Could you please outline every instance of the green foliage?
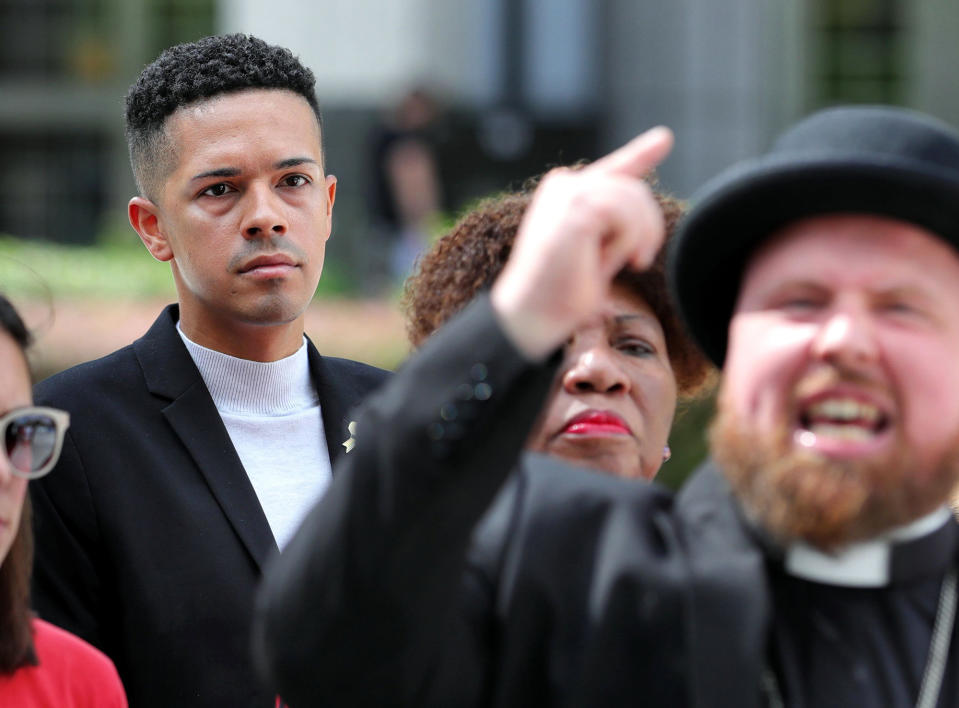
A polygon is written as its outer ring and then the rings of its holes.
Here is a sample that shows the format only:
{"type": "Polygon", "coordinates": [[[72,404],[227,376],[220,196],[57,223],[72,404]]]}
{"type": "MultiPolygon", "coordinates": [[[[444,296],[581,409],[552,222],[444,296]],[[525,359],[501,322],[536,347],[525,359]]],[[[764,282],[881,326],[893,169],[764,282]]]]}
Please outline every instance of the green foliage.
{"type": "Polygon", "coordinates": [[[670,437],[671,459],[661,467],[656,480],[676,490],[707,455],[707,431],[715,411],[715,399],[713,394],[702,399],[694,401],[682,408],[674,424],[670,437]]]}
{"type": "MultiPolygon", "coordinates": [[[[172,300],[176,297],[169,265],[155,261],[138,242],[110,239],[98,246],[61,245],[43,241],[0,237],[0,290],[10,294],[45,297],[49,293],[56,297],[81,297],[97,299],[123,298],[128,299],[164,298],[172,300]]],[[[317,296],[335,295],[350,292],[353,285],[341,269],[327,261],[317,296]]]]}
{"type": "Polygon", "coordinates": [[[89,246],[64,245],[34,240],[23,240],[5,237],[0,239],[0,289],[11,294],[42,296],[49,292],[56,296],[76,297],[141,299],[159,297],[176,298],[168,265],[153,260],[138,244],[123,245],[89,246]]]}

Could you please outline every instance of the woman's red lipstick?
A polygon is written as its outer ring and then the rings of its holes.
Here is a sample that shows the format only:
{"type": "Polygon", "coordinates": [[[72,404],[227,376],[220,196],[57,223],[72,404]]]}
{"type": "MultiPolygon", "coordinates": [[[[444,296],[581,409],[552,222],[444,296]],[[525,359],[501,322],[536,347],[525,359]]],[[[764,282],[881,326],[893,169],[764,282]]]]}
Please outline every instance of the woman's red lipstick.
{"type": "Polygon", "coordinates": [[[590,410],[582,413],[569,420],[562,431],[563,434],[583,435],[598,434],[629,435],[631,431],[623,419],[614,413],[607,411],[590,410]]]}

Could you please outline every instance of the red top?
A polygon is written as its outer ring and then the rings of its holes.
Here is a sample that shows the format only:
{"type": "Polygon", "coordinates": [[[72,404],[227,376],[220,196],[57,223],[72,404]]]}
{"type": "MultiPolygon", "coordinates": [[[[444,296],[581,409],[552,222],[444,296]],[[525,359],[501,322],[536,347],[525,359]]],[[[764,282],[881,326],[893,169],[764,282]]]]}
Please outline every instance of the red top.
{"type": "Polygon", "coordinates": [[[21,708],[128,708],[125,693],[114,665],[106,656],[79,638],[40,619],[33,619],[35,649],[40,663],[36,666],[23,666],[11,674],[0,675],[0,705],[21,708]]]}

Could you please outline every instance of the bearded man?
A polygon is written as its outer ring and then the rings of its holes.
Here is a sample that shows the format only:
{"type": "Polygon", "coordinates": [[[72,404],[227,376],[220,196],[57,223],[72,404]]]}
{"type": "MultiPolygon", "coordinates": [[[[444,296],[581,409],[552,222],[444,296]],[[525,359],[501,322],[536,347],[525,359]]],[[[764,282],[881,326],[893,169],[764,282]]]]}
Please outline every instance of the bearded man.
{"type": "Polygon", "coordinates": [[[681,514],[692,510],[691,549],[699,556],[703,545],[736,547],[729,539],[743,529],[763,548],[764,569],[753,578],[765,587],[771,621],[765,665],[768,695],[789,705],[957,705],[956,650],[950,650],[955,606],[956,527],[946,504],[959,476],[959,175],[959,139],[950,128],[927,117],[895,108],[838,108],[814,115],[788,132],[765,158],[725,173],[705,189],[673,254],[671,275],[689,326],[704,350],[724,369],[717,417],[711,433],[712,452],[736,500],[723,493],[718,469],[710,464],[682,493],[681,514]],[[744,523],[713,524],[727,499],[744,523]]]}
{"type": "Polygon", "coordinates": [[[927,116],[891,107],[855,107],[818,112],[787,131],[766,156],[735,167],[706,186],[672,244],[668,271],[683,316],[702,349],[723,371],[718,417],[711,434],[715,459],[694,475],[675,500],[661,489],[566,467],[559,460],[520,454],[563,340],[595,306],[622,264],[643,265],[657,242],[657,226],[631,180],[663,156],[663,134],[652,133],[580,172],[548,175],[533,199],[508,264],[490,292],[437,334],[369,405],[348,465],[266,578],[257,630],[261,665],[292,704],[511,706],[959,706],[959,653],[955,639],[959,529],[947,506],[959,465],[959,133],[927,116]],[[456,432],[435,445],[444,409],[479,364],[492,394],[481,402],[457,400],[456,432]]]}

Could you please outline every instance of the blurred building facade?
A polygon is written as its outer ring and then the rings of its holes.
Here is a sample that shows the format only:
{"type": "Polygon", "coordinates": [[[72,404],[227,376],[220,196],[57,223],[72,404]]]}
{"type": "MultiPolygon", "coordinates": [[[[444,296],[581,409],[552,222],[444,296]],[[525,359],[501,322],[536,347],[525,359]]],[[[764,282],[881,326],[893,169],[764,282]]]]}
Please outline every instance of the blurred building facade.
{"type": "Polygon", "coordinates": [[[952,67],[959,65],[959,4],[945,0],[399,0],[287,0],[281,4],[253,0],[0,0],[0,23],[6,29],[0,67],[0,232],[84,243],[123,219],[125,203],[133,191],[122,134],[122,98],[131,79],[165,46],[213,32],[245,31],[292,48],[317,75],[317,92],[325,114],[329,167],[340,179],[330,259],[361,270],[370,262],[367,207],[370,184],[369,135],[386,110],[413,86],[429,86],[446,108],[439,142],[445,191],[453,209],[557,164],[596,156],[653,124],[668,124],[677,132],[677,150],[659,172],[665,186],[684,197],[734,160],[760,152],[783,126],[809,110],[835,102],[890,102],[918,107],[959,126],[959,92],[953,91],[952,67]]]}
{"type": "Polygon", "coordinates": [[[122,101],[127,87],[143,67],[161,48],[184,37],[200,36],[214,30],[214,0],[0,0],[0,26],[5,30],[0,49],[0,233],[79,243],[90,243],[99,232],[121,219],[132,188],[122,130],[122,101]]]}

